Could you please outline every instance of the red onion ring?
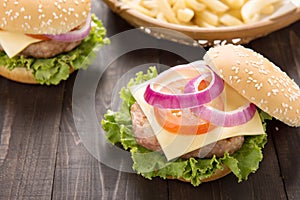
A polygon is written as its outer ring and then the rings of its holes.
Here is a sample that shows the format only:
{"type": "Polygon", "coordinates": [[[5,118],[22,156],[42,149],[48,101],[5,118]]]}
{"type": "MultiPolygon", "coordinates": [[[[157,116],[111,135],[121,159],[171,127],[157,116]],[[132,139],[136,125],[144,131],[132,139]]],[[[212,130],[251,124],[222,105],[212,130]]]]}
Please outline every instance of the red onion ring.
{"type": "MultiPolygon", "coordinates": [[[[231,127],[240,125],[245,123],[252,119],[256,111],[256,106],[250,102],[232,111],[223,111],[207,105],[201,105],[190,109],[201,118],[210,122],[215,125],[225,127],[231,127]]],[[[203,74],[189,81],[185,88],[184,92],[190,93],[193,92],[197,91],[197,87],[200,83],[201,81],[206,79],[207,78],[207,74],[203,74]]]]}
{"type": "Polygon", "coordinates": [[[47,34],[45,34],[45,36],[53,40],[55,40],[65,42],[70,42],[79,41],[85,38],[89,35],[91,28],[91,24],[92,20],[91,18],[91,14],[88,15],[85,25],[81,28],[82,29],[72,31],[67,33],[55,35],[47,34]]]}
{"type": "Polygon", "coordinates": [[[227,127],[231,127],[241,125],[247,122],[252,119],[256,111],[256,106],[252,103],[248,103],[232,111],[222,111],[210,106],[204,105],[195,108],[191,108],[192,111],[200,117],[205,120],[209,121],[213,124],[218,126],[227,127]]]}
{"type": "Polygon", "coordinates": [[[165,109],[184,109],[188,108],[202,119],[206,120],[215,125],[223,127],[231,127],[240,125],[245,123],[252,119],[256,111],[256,107],[252,102],[247,102],[242,106],[232,111],[226,111],[220,110],[209,105],[206,104],[220,96],[224,88],[223,80],[218,76],[208,67],[202,62],[195,62],[188,65],[181,65],[170,69],[160,74],[156,79],[148,85],[144,94],[144,98],[147,103],[155,107],[165,109]],[[176,94],[166,93],[155,89],[155,84],[160,83],[162,87],[173,81],[179,81],[183,79],[187,79],[186,75],[182,75],[185,73],[189,76],[190,74],[195,75],[191,69],[195,69],[201,74],[194,78],[188,77],[190,79],[184,87],[183,93],[176,94]],[[204,89],[199,91],[198,87],[203,80],[211,83],[204,89]]]}
{"type": "Polygon", "coordinates": [[[156,81],[161,79],[166,80],[174,79],[174,72],[177,79],[178,79],[178,69],[182,70],[186,68],[195,69],[201,73],[198,78],[203,78],[203,71],[211,77],[211,80],[209,84],[204,90],[198,91],[197,87],[194,83],[186,87],[190,90],[193,92],[186,93],[174,94],[166,93],[159,91],[154,88],[155,81],[148,85],[144,94],[144,98],[147,103],[151,105],[159,108],[170,109],[180,109],[189,108],[205,104],[211,101],[220,95],[223,90],[224,86],[223,80],[218,76],[208,67],[202,62],[194,62],[188,65],[182,65],[175,67],[171,68],[168,70],[162,73],[157,77],[156,81]]]}

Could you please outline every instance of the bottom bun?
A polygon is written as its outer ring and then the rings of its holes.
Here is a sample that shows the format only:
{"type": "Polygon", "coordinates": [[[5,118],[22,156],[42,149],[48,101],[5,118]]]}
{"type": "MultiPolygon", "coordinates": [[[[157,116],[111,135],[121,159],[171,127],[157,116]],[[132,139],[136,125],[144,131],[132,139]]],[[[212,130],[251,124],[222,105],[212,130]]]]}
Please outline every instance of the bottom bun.
{"type": "Polygon", "coordinates": [[[226,165],[222,165],[223,169],[221,170],[222,169],[217,169],[213,175],[212,176],[201,180],[201,182],[207,182],[211,181],[216,180],[225,176],[231,173],[231,172],[230,168],[226,165]]]}
{"type": "MultiPolygon", "coordinates": [[[[231,172],[230,168],[226,165],[222,164],[224,165],[222,165],[223,169],[217,169],[213,175],[207,178],[199,180],[202,182],[208,182],[216,180],[221,178],[231,173],[231,172]]],[[[182,178],[177,178],[178,180],[185,182],[191,182],[188,180],[186,180],[182,178]]],[[[167,178],[172,179],[176,179],[176,178],[170,177],[167,178]]]]}
{"type": "MultiPolygon", "coordinates": [[[[0,67],[0,75],[6,78],[17,82],[29,84],[38,84],[38,83],[35,79],[32,73],[32,70],[29,70],[24,67],[17,67],[12,70],[9,70],[8,68],[1,66],[0,67]]],[[[70,68],[70,75],[73,71],[74,73],[74,70],[71,66],[70,68]]]]}

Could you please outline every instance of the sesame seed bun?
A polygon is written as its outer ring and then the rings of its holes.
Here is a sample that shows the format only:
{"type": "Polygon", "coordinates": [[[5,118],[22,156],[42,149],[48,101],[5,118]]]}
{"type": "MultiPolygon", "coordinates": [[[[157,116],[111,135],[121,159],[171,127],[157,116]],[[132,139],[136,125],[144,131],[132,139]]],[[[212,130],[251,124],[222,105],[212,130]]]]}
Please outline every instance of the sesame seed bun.
{"type": "Polygon", "coordinates": [[[29,0],[24,0],[22,1],[2,1],[2,5],[0,5],[0,11],[1,15],[0,24],[0,28],[6,31],[26,33],[27,34],[59,34],[68,32],[76,27],[77,27],[85,22],[89,12],[90,12],[91,0],[59,0],[39,1],[33,2],[29,0]]]}
{"type": "Polygon", "coordinates": [[[300,90],[298,85],[284,72],[281,69],[264,57],[250,49],[241,46],[229,45],[224,45],[212,48],[205,54],[204,59],[209,66],[227,83],[239,92],[243,96],[265,112],[279,120],[291,126],[300,126],[300,90]]]}
{"type": "MultiPolygon", "coordinates": [[[[17,82],[31,84],[38,84],[35,79],[33,75],[32,70],[29,70],[24,67],[17,67],[12,70],[9,70],[8,68],[0,66],[0,76],[2,76],[6,78],[17,82]]],[[[71,67],[70,68],[70,75],[73,71],[74,73],[74,69],[71,67]]]]}

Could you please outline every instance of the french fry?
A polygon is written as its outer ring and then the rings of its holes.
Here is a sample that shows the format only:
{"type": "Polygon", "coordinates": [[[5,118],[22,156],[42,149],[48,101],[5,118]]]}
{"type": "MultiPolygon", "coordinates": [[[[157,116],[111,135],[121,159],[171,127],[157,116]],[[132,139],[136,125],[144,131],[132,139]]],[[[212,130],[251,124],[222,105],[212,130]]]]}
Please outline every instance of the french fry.
{"type": "Polygon", "coordinates": [[[183,8],[185,9],[178,9],[177,12],[177,17],[180,22],[186,23],[191,21],[191,20],[194,16],[194,11],[188,8],[183,8]]]}
{"type": "MultiPolygon", "coordinates": [[[[176,0],[168,0],[169,5],[172,7],[173,7],[173,6],[176,2],[176,0]]],[[[156,1],[160,1],[158,0],[153,0],[156,1]]]]}
{"type": "Polygon", "coordinates": [[[231,15],[238,19],[242,21],[241,10],[239,9],[233,9],[229,11],[228,10],[227,14],[231,15]]]}
{"type": "Polygon", "coordinates": [[[215,14],[209,11],[206,10],[197,14],[197,17],[199,17],[204,21],[209,24],[214,26],[218,26],[219,24],[219,17],[215,14]]]}
{"type": "Polygon", "coordinates": [[[262,7],[261,14],[267,15],[271,15],[275,10],[275,9],[274,5],[270,4],[268,5],[263,8],[262,7]]]}
{"type": "Polygon", "coordinates": [[[243,5],[243,6],[241,10],[242,17],[245,23],[249,23],[251,22],[258,21],[260,17],[260,13],[262,9],[271,4],[277,3],[281,1],[282,0],[263,0],[265,1],[259,0],[252,0],[247,2],[243,5]]]}
{"type": "Polygon", "coordinates": [[[161,12],[164,13],[164,17],[166,18],[168,22],[172,23],[179,24],[179,22],[176,17],[174,12],[173,11],[171,7],[168,3],[168,0],[159,0],[157,1],[158,3],[158,7],[161,12]]]}
{"type": "Polygon", "coordinates": [[[165,18],[163,13],[161,12],[160,12],[156,15],[156,19],[160,20],[161,21],[167,22],[166,18],[165,18]]]}
{"type": "Polygon", "coordinates": [[[197,25],[201,27],[211,28],[215,28],[216,26],[210,24],[204,21],[203,20],[201,16],[197,15],[196,14],[193,20],[193,22],[197,25]]]}
{"type": "Polygon", "coordinates": [[[157,10],[157,4],[155,0],[141,0],[140,3],[140,5],[144,7],[149,10],[157,10]]]}
{"type": "Polygon", "coordinates": [[[186,7],[185,0],[176,0],[176,1],[172,8],[175,13],[180,9],[185,9],[186,7]]]}
{"type": "Polygon", "coordinates": [[[235,17],[229,14],[223,14],[225,15],[221,16],[219,20],[220,20],[220,22],[226,26],[233,26],[242,25],[243,23],[242,21],[235,17]]]}
{"type": "Polygon", "coordinates": [[[189,8],[197,12],[203,11],[206,7],[204,4],[197,2],[199,1],[193,0],[185,0],[185,2],[188,8],[189,8]]]}
{"type": "Polygon", "coordinates": [[[238,9],[242,7],[245,2],[245,0],[222,0],[223,2],[231,8],[234,9],[238,9]]]}
{"type": "Polygon", "coordinates": [[[133,2],[128,0],[124,0],[127,4],[127,5],[136,10],[139,12],[140,12],[151,17],[155,17],[156,15],[156,13],[152,12],[144,7],[139,5],[139,4],[133,2]]]}
{"type": "Polygon", "coordinates": [[[204,3],[206,6],[214,12],[218,12],[217,13],[221,12],[225,12],[230,9],[229,8],[226,4],[225,4],[218,0],[200,0],[200,2],[204,3]]]}

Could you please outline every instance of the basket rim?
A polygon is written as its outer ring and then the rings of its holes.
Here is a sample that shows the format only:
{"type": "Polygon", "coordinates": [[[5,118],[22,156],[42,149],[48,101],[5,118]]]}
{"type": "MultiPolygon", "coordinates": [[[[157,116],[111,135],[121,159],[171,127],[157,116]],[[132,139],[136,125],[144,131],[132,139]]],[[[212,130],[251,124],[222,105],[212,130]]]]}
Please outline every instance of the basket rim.
{"type": "Polygon", "coordinates": [[[238,38],[243,39],[256,38],[270,33],[285,27],[299,20],[300,20],[300,7],[294,9],[280,16],[269,19],[259,21],[254,23],[237,26],[220,27],[210,28],[195,26],[188,26],[176,24],[160,21],[156,19],[139,12],[134,9],[129,7],[123,2],[119,0],[104,0],[109,7],[116,13],[122,17],[131,24],[136,27],[142,27],[146,28],[151,27],[158,27],[175,30],[186,34],[197,40],[202,39],[206,40],[231,39],[238,38]]]}

